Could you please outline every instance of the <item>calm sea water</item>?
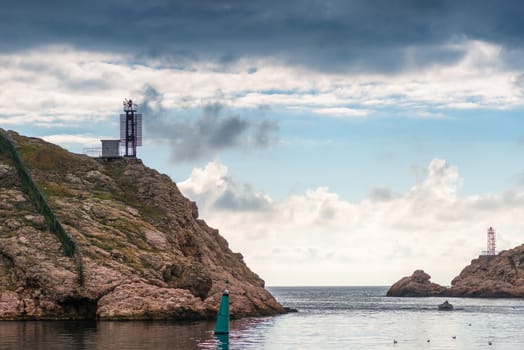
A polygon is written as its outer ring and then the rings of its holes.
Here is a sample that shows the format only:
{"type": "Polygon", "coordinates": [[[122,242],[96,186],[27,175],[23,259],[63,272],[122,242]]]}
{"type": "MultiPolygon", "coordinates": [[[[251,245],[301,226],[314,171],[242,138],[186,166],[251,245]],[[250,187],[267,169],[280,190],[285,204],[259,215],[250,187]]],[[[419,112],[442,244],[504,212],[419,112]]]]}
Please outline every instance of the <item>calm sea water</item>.
{"type": "Polygon", "coordinates": [[[253,318],[232,321],[228,344],[213,336],[214,322],[202,322],[182,324],[165,322],[0,322],[0,349],[40,349],[44,350],[77,349],[248,349],[519,349],[524,349],[524,300],[514,299],[476,299],[454,298],[448,300],[456,307],[454,312],[437,311],[436,306],[445,299],[439,298],[385,298],[386,287],[274,287],[268,289],[286,306],[297,308],[299,312],[275,317],[253,318]]]}

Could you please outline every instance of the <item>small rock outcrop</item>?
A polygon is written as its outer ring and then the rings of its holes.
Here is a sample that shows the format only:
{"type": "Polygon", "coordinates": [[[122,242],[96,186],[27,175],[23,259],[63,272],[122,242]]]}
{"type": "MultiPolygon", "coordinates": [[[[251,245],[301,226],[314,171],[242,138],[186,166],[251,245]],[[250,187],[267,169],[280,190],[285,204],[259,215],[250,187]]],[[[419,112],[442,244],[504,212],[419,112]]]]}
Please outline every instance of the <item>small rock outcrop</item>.
{"type": "Polygon", "coordinates": [[[470,264],[463,269],[459,275],[452,280],[450,289],[433,283],[429,282],[429,275],[420,270],[415,271],[412,276],[403,278],[391,286],[387,293],[388,296],[419,296],[423,297],[430,296],[465,297],[494,298],[524,298],[524,244],[502,252],[495,256],[481,256],[472,260],[470,264]]]}
{"type": "Polygon", "coordinates": [[[118,159],[103,161],[72,153],[39,139],[23,137],[14,132],[4,133],[9,139],[24,165],[28,179],[36,184],[32,191],[42,192],[47,211],[51,211],[54,220],[34,200],[19,172],[19,164],[13,160],[13,149],[7,151],[0,143],[0,319],[161,319],[194,320],[215,317],[226,280],[230,292],[232,317],[270,315],[286,312],[264,287],[264,281],[247,267],[241,254],[230,251],[227,241],[214,229],[198,218],[198,210],[195,203],[184,197],[169,177],[147,167],[138,159],[118,159]],[[53,231],[58,226],[62,230],[68,241],[53,231]],[[68,255],[63,246],[69,242],[72,253],[68,255]]]}
{"type": "Polygon", "coordinates": [[[400,280],[391,286],[387,293],[387,296],[408,297],[435,296],[440,296],[446,293],[446,288],[434,283],[430,282],[430,275],[421,270],[416,270],[411,276],[405,277],[400,280]]]}

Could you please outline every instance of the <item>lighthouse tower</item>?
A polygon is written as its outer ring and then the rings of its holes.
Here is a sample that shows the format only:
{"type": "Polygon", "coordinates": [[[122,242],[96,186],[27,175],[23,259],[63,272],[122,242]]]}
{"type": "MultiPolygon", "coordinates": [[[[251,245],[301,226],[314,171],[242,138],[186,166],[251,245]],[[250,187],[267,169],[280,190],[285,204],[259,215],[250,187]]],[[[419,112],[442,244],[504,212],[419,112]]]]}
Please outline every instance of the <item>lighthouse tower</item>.
{"type": "Polygon", "coordinates": [[[142,115],[137,112],[137,105],[130,99],[125,99],[123,103],[123,107],[125,114],[120,114],[120,140],[121,144],[124,148],[124,153],[125,157],[136,157],[136,149],[138,146],[142,146],[142,115]]]}
{"type": "Polygon", "coordinates": [[[491,256],[495,256],[496,254],[496,234],[495,230],[491,227],[489,227],[487,233],[487,254],[485,255],[491,256]]]}

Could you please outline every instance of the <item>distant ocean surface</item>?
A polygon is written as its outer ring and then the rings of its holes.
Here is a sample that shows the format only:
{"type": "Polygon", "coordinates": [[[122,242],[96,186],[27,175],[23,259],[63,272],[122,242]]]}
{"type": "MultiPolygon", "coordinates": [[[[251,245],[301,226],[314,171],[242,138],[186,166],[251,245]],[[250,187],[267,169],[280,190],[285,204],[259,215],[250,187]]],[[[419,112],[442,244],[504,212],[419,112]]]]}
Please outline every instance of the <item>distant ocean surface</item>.
{"type": "Polygon", "coordinates": [[[214,322],[181,323],[152,321],[148,322],[71,322],[53,321],[0,322],[0,349],[40,349],[44,350],[79,349],[112,349],[116,350],[137,349],[301,349],[505,349],[524,349],[524,299],[481,299],[449,298],[455,308],[453,312],[438,311],[437,306],[445,298],[385,298],[387,287],[272,287],[267,289],[283,304],[299,310],[299,312],[274,317],[250,318],[232,321],[229,343],[223,344],[213,336],[214,322]]]}

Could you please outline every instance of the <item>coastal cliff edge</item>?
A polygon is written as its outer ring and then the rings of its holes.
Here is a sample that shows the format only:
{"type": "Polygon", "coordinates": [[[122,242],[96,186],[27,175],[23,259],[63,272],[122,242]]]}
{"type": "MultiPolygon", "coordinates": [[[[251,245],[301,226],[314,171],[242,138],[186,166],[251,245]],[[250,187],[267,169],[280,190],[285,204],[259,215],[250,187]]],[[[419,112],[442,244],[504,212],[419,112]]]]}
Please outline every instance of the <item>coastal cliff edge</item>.
{"type": "Polygon", "coordinates": [[[200,219],[196,204],[183,196],[169,177],[147,167],[138,159],[97,160],[84,155],[74,154],[40,139],[24,137],[14,132],[1,130],[3,139],[0,155],[0,319],[161,319],[192,320],[213,318],[216,314],[225,282],[229,282],[232,317],[271,315],[286,311],[264,287],[264,281],[247,267],[241,254],[232,252],[224,238],[200,219]]]}

